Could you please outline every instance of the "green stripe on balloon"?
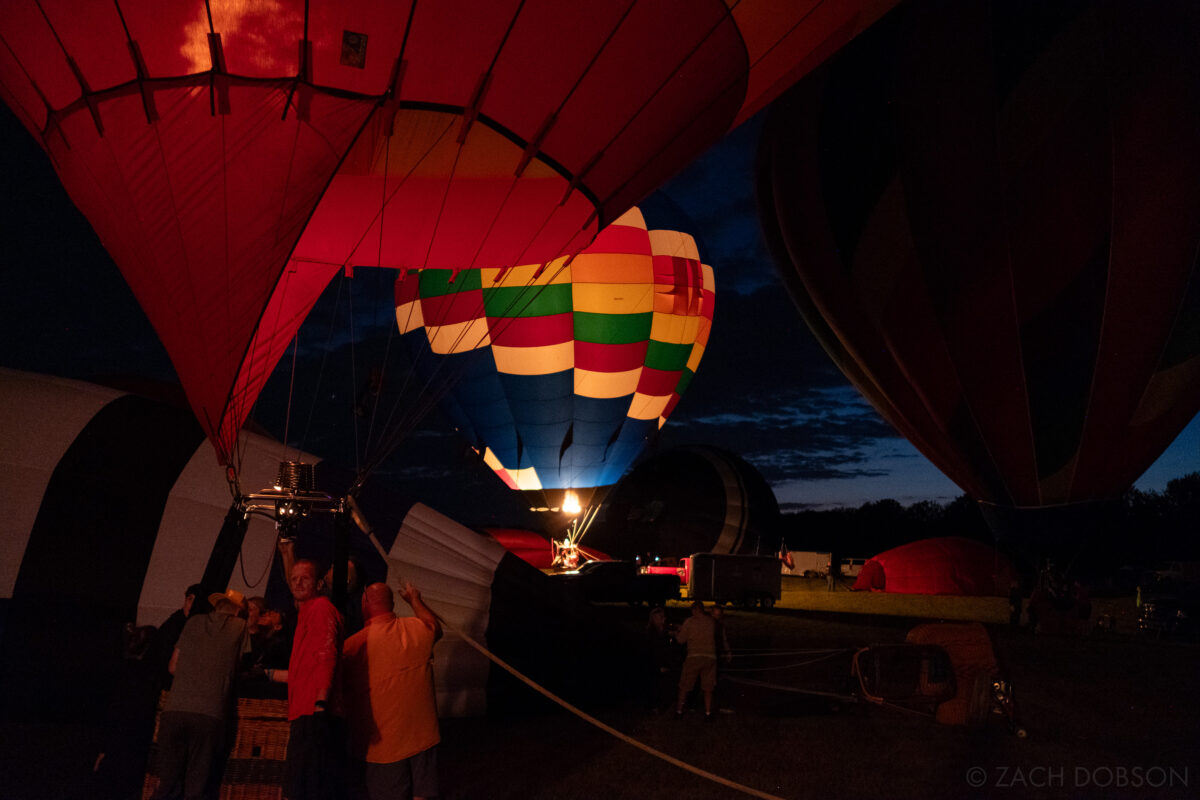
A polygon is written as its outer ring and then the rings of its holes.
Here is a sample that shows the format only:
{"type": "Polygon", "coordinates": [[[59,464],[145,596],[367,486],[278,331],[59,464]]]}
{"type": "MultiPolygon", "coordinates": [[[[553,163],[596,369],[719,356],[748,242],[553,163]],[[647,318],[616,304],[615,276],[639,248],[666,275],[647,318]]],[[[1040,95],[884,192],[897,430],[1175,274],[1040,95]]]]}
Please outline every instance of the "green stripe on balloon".
{"type": "Polygon", "coordinates": [[[605,314],[575,311],[574,316],[575,340],[580,341],[605,344],[630,344],[646,341],[650,335],[653,318],[653,312],[634,314],[605,314]]]}
{"type": "Polygon", "coordinates": [[[645,366],[655,369],[666,371],[682,370],[686,367],[693,348],[693,343],[675,344],[649,340],[645,366]]]}
{"type": "Polygon", "coordinates": [[[567,313],[572,311],[572,288],[569,283],[560,284],[491,288],[483,290],[484,304],[487,316],[494,318],[503,317],[535,317],[567,313]]]}
{"type": "Polygon", "coordinates": [[[682,371],[680,379],[675,389],[675,393],[681,395],[684,393],[691,381],[695,373],[691,370],[685,367],[682,371]]]}
{"type": "Polygon", "coordinates": [[[454,283],[450,283],[453,272],[447,269],[422,269],[419,274],[420,297],[433,297],[481,289],[482,287],[480,270],[474,269],[460,271],[455,279],[454,283]]]}

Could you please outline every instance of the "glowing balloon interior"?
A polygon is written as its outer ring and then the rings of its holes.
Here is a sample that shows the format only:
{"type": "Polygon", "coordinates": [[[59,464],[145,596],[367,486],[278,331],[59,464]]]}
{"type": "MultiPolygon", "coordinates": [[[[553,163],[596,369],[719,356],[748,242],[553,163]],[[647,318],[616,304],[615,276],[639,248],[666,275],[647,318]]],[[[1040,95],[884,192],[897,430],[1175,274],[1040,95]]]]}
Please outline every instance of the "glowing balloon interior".
{"type": "Polygon", "coordinates": [[[437,368],[455,371],[458,376],[442,405],[463,435],[511,489],[531,491],[578,489],[615,484],[674,409],[701,360],[711,327],[714,299],[713,269],[701,263],[692,236],[674,231],[647,230],[642,214],[635,208],[601,232],[594,243],[574,258],[501,270],[424,271],[403,276],[396,284],[397,321],[402,332],[414,336],[433,355],[437,368]]]}

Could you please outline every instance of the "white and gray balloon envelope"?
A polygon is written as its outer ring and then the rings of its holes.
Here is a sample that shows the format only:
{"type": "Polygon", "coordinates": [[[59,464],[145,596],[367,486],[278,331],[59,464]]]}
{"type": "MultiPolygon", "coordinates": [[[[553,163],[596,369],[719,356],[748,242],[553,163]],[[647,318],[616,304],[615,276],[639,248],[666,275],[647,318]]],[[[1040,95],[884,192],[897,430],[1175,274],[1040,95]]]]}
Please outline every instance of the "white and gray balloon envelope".
{"type": "MultiPolygon", "coordinates": [[[[232,500],[226,480],[201,429],[187,410],[118,390],[77,381],[0,368],[0,491],[5,511],[0,517],[0,682],[0,701],[16,716],[77,716],[95,711],[120,664],[121,629],[128,623],[159,625],[182,604],[185,587],[200,580],[212,563],[224,563],[225,585],[247,595],[288,596],[279,568],[271,570],[277,533],[271,520],[253,516],[235,557],[218,537],[232,500]]],[[[543,675],[575,669],[569,661],[584,659],[588,649],[569,644],[578,626],[557,600],[547,578],[492,540],[419,503],[407,509],[394,539],[381,532],[396,579],[412,581],[449,626],[499,652],[506,660],[543,675]]],[[[514,683],[451,631],[434,651],[440,714],[447,716],[476,715],[496,706],[497,693],[509,696],[514,683]]],[[[264,436],[243,432],[240,480],[244,489],[265,488],[275,481],[280,460],[320,461],[264,436]]],[[[327,530],[315,546],[332,544],[327,530]]],[[[354,543],[359,553],[367,550],[366,540],[354,543]]],[[[384,578],[379,561],[372,579],[384,578]]]]}
{"type": "MultiPolygon", "coordinates": [[[[238,553],[217,554],[218,538],[233,498],[212,448],[189,411],[105,386],[0,368],[0,493],[5,511],[0,517],[0,635],[5,700],[50,696],[65,710],[75,701],[88,708],[119,664],[122,628],[125,624],[158,625],[183,604],[185,587],[200,581],[213,558],[225,557],[233,567],[225,585],[251,596],[263,593],[275,548],[274,523],[260,517],[251,518],[238,553]]],[[[242,485],[258,490],[274,483],[284,446],[262,435],[243,435],[242,485]]],[[[303,460],[320,460],[302,453],[303,460]]]]}

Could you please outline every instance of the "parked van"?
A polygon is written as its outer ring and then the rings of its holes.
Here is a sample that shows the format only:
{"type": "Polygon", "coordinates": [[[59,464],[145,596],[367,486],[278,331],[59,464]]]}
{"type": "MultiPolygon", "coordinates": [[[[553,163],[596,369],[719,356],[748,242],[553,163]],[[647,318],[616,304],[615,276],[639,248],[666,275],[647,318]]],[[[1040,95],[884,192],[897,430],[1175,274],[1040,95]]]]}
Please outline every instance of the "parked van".
{"type": "Polygon", "coordinates": [[[817,577],[822,577],[828,574],[831,561],[831,552],[803,551],[792,550],[790,554],[793,564],[790,568],[785,562],[781,566],[781,573],[785,575],[792,575],[812,578],[817,577]]]}

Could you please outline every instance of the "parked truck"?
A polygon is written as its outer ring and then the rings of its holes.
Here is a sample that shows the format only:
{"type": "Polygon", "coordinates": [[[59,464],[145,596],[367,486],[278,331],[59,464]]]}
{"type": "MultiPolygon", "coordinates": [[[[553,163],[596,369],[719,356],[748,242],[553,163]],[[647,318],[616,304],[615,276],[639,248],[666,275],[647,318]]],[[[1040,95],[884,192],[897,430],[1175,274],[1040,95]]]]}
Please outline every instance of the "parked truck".
{"type": "Polygon", "coordinates": [[[690,556],[688,571],[688,594],[691,599],[723,604],[730,603],[748,608],[758,606],[769,610],[781,597],[781,576],[776,555],[736,555],[709,553],[697,553],[690,556]]]}
{"type": "Polygon", "coordinates": [[[823,577],[828,574],[832,558],[832,553],[815,551],[801,551],[791,550],[790,554],[792,561],[791,568],[784,562],[780,572],[785,575],[799,576],[812,578],[817,577],[823,577]]]}

